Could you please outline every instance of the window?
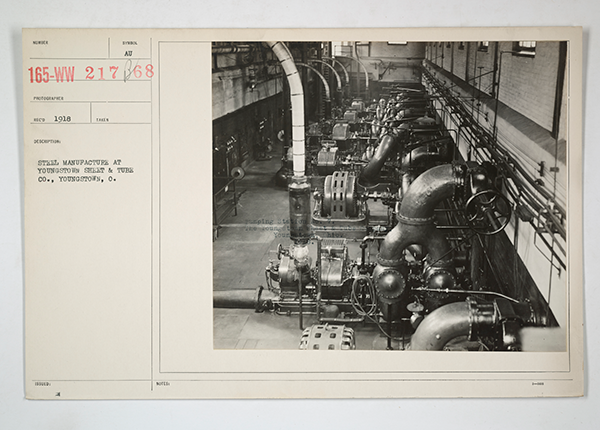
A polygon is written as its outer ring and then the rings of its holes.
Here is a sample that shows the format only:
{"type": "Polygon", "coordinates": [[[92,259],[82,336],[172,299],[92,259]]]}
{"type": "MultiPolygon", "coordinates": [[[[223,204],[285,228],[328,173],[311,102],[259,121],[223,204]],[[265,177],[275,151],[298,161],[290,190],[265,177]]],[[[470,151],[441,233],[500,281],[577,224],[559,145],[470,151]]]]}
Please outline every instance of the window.
{"type": "Polygon", "coordinates": [[[517,42],[514,42],[513,47],[513,55],[533,57],[535,56],[536,42],[534,41],[521,41],[517,42]]]}
{"type": "Polygon", "coordinates": [[[390,41],[386,43],[389,45],[407,45],[408,42],[404,41],[392,42],[390,41]]]}
{"type": "Polygon", "coordinates": [[[483,41],[479,43],[478,47],[478,51],[484,52],[488,52],[489,45],[489,41],[483,41]]]}
{"type": "Polygon", "coordinates": [[[356,49],[357,55],[363,57],[367,57],[371,56],[371,52],[370,50],[371,46],[370,42],[362,41],[357,41],[356,44],[356,49]]]}
{"type": "Polygon", "coordinates": [[[353,49],[351,42],[343,41],[339,42],[332,42],[332,47],[334,56],[337,55],[352,55],[353,49]]]}

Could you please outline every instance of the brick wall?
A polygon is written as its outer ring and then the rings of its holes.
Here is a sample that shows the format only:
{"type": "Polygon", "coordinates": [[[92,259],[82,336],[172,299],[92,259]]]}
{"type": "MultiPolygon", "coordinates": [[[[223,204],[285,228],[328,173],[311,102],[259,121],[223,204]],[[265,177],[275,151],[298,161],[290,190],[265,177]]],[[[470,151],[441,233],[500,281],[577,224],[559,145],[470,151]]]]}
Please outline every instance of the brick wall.
{"type": "MultiPolygon", "coordinates": [[[[502,63],[500,73],[500,101],[548,130],[552,130],[556,84],[559,59],[559,42],[538,42],[534,58],[504,53],[499,55],[499,59],[502,63]]],[[[490,42],[487,51],[479,49],[479,42],[464,42],[464,49],[459,49],[460,42],[441,42],[428,43],[427,59],[486,94],[493,95],[494,63],[495,51],[513,51],[513,42],[490,42]]]]}
{"type": "MultiPolygon", "coordinates": [[[[556,85],[559,57],[559,42],[538,42],[534,58],[518,56],[508,53],[502,54],[501,62],[500,91],[500,100],[508,106],[526,116],[547,130],[552,130],[556,85]]],[[[502,51],[513,50],[512,42],[502,42],[500,46],[502,51]]]]}
{"type": "MultiPolygon", "coordinates": [[[[542,242],[541,238],[528,223],[522,222],[517,223],[514,215],[505,231],[491,240],[486,240],[488,253],[495,274],[481,281],[486,282],[498,278],[492,287],[518,297],[532,297],[538,306],[544,307],[544,302],[550,302],[552,313],[559,325],[563,326],[566,322],[566,276],[564,271],[551,267],[559,265],[555,259],[551,264],[549,260],[550,252],[542,242]],[[516,246],[519,258],[513,252],[516,246]]],[[[564,153],[564,141],[557,143],[547,130],[515,110],[500,102],[497,122],[499,143],[509,149],[519,164],[548,190],[552,191],[554,175],[550,174],[547,169],[544,176],[540,176],[538,162],[543,161],[549,166],[556,166],[560,169],[556,175],[556,200],[560,206],[566,207],[566,167],[564,153]],[[558,161],[554,156],[558,151],[558,161]]],[[[468,110],[484,128],[491,130],[494,121],[495,99],[482,97],[481,109],[471,111],[469,94],[473,92],[471,87],[458,78],[450,76],[448,72],[435,69],[437,78],[453,88],[463,100],[468,110]]],[[[460,129],[460,119],[444,110],[442,100],[434,100],[441,121],[449,129],[460,129]]],[[[465,159],[469,157],[468,142],[472,139],[469,134],[463,131],[458,135],[457,142],[461,154],[465,159]]],[[[560,255],[560,247],[565,248],[566,244],[557,234],[556,239],[559,246],[555,248],[560,255]]]]}
{"type": "Polygon", "coordinates": [[[466,81],[467,77],[467,59],[468,55],[469,43],[465,42],[463,49],[459,49],[461,45],[460,42],[456,42],[453,47],[454,51],[453,58],[454,58],[453,63],[453,74],[461,79],[466,81]]]}

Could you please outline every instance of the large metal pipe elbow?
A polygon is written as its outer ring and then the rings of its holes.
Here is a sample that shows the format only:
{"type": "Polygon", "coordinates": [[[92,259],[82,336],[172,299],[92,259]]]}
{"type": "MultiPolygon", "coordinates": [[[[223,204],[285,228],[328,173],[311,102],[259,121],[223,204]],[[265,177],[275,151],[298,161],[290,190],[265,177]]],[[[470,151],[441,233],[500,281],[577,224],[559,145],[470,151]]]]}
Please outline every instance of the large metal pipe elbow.
{"type": "Polygon", "coordinates": [[[431,168],[418,177],[411,185],[402,202],[399,214],[400,222],[404,219],[411,220],[427,218],[432,222],[435,208],[444,200],[453,195],[457,185],[461,182],[457,171],[454,165],[450,164],[445,164],[431,168]]]}
{"type": "Polygon", "coordinates": [[[398,216],[398,224],[388,233],[383,241],[377,258],[378,264],[373,273],[380,301],[385,287],[380,281],[380,274],[390,270],[396,270],[402,264],[404,250],[411,245],[422,245],[427,255],[428,266],[424,274],[430,288],[454,288],[453,264],[450,245],[443,234],[434,226],[434,211],[440,202],[453,195],[455,189],[459,182],[454,166],[449,164],[438,166],[428,170],[413,181],[403,199],[398,216]]]}
{"type": "Polygon", "coordinates": [[[457,302],[448,304],[438,308],[429,314],[420,324],[415,332],[412,336],[410,346],[410,350],[427,350],[438,351],[442,350],[449,341],[460,336],[468,336],[470,333],[470,318],[471,312],[469,302],[457,302]]]}
{"type": "Polygon", "coordinates": [[[398,136],[387,134],[382,139],[375,152],[375,153],[367,165],[362,171],[359,178],[359,183],[364,186],[372,186],[377,184],[381,170],[386,161],[393,152],[398,149],[398,144],[400,140],[398,136]]]}

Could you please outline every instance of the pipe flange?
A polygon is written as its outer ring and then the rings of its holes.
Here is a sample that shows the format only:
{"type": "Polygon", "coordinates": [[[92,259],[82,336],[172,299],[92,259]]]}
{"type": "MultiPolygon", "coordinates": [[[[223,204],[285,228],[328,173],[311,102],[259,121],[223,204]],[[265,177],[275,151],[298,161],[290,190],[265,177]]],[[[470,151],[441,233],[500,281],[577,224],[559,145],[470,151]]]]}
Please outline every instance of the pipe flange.
{"type": "Polygon", "coordinates": [[[378,264],[382,266],[386,266],[395,267],[400,265],[404,263],[404,259],[385,259],[380,256],[380,254],[378,254],[376,259],[377,259],[378,264]]]}
{"type": "Polygon", "coordinates": [[[427,276],[426,283],[429,288],[439,290],[452,289],[455,285],[455,279],[453,273],[446,270],[437,270],[432,272],[427,276]]]}
{"type": "Polygon", "coordinates": [[[388,300],[395,300],[399,298],[404,291],[405,281],[404,283],[404,278],[400,272],[394,269],[386,269],[376,276],[375,281],[376,286],[377,284],[378,295],[380,298],[388,300]],[[393,276],[395,282],[389,284],[387,288],[382,290],[380,283],[380,280],[389,275],[393,276]]]}
{"type": "Polygon", "coordinates": [[[454,274],[450,271],[445,269],[437,268],[430,268],[429,272],[425,280],[427,284],[433,277],[441,274],[450,276],[450,277],[454,278],[454,274]]]}
{"type": "Polygon", "coordinates": [[[477,336],[475,324],[475,314],[477,311],[477,302],[471,297],[467,297],[465,300],[468,306],[468,327],[469,325],[468,340],[471,341],[476,340],[477,336]]]}
{"type": "Polygon", "coordinates": [[[418,226],[423,225],[428,225],[433,223],[435,219],[435,216],[424,218],[410,217],[406,217],[400,214],[397,215],[397,220],[403,224],[410,225],[418,226]]]}
{"type": "Polygon", "coordinates": [[[257,313],[263,312],[265,310],[261,307],[260,302],[260,298],[264,289],[263,285],[259,285],[255,291],[254,297],[254,301],[255,311],[257,313]]]}
{"type": "Polygon", "coordinates": [[[462,163],[454,162],[452,163],[453,167],[453,174],[456,187],[457,190],[464,186],[465,184],[465,180],[467,171],[467,167],[462,163]]]}

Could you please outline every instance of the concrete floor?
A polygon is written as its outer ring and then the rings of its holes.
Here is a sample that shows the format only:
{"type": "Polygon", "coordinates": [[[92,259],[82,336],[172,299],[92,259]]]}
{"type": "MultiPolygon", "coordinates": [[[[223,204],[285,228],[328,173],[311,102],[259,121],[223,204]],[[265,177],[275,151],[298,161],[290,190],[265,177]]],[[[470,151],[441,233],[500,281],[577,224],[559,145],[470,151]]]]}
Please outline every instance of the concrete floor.
{"type": "MultiPolygon", "coordinates": [[[[238,289],[254,290],[260,285],[265,286],[265,271],[270,259],[277,260],[276,251],[279,242],[286,246],[291,243],[287,223],[289,218],[288,195],[287,190],[276,186],[274,182],[274,175],[281,166],[280,156],[281,148],[275,147],[273,158],[267,161],[255,161],[247,167],[245,177],[236,184],[237,191],[240,195],[237,217],[233,212],[220,223],[217,240],[213,243],[213,287],[215,291],[238,289]]],[[[297,349],[302,335],[297,316],[280,315],[270,312],[258,313],[245,309],[214,309],[214,348],[219,349],[297,349]]],[[[375,325],[353,324],[357,349],[385,349],[386,339],[375,325]]],[[[351,258],[356,258],[360,251],[358,242],[352,242],[348,244],[351,258]]],[[[317,321],[309,315],[304,318],[305,329],[317,321]]],[[[373,205],[371,212],[382,216],[386,211],[373,205]]],[[[316,246],[311,246],[312,262],[316,256],[316,246]]],[[[373,258],[378,250],[370,249],[373,258]]],[[[399,344],[394,342],[395,349],[399,349],[399,344]]]]}

